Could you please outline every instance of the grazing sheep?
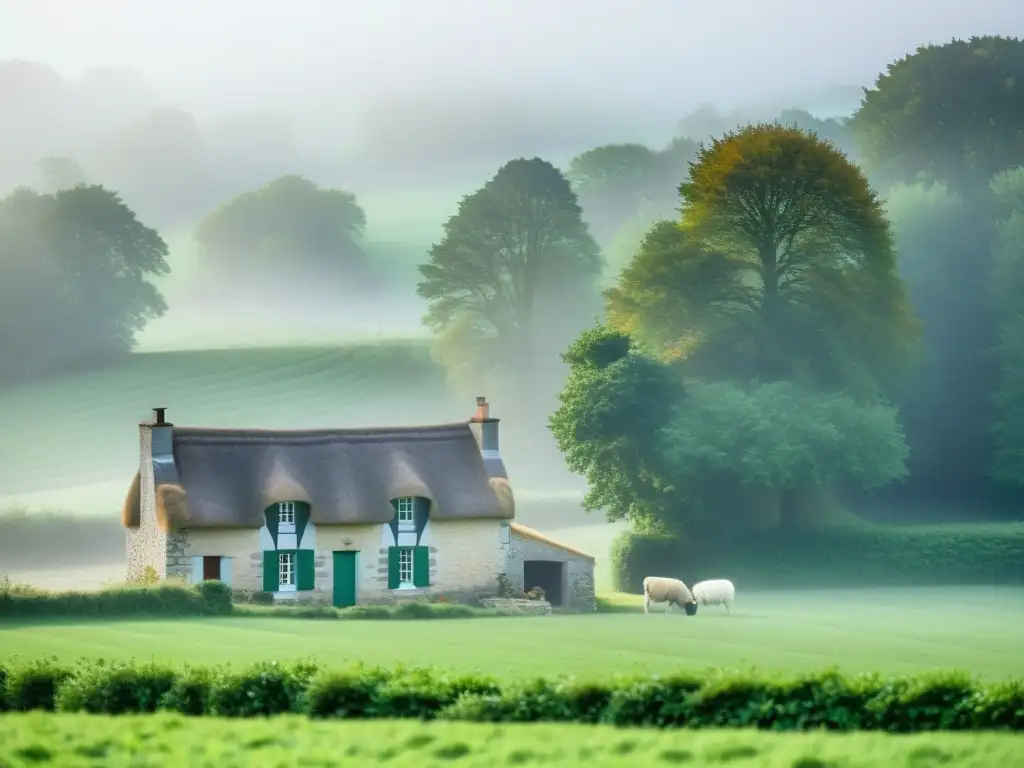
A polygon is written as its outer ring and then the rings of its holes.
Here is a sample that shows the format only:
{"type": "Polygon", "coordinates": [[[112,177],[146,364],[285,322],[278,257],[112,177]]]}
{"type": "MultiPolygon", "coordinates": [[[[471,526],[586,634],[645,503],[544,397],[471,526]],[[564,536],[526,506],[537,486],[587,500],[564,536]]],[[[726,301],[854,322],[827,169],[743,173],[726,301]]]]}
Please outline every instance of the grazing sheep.
{"type": "Polygon", "coordinates": [[[697,603],[688,587],[681,580],[663,577],[646,577],[643,582],[644,598],[644,611],[648,614],[651,602],[665,602],[667,614],[672,604],[676,604],[685,611],[686,615],[693,616],[697,610],[697,603]]]}
{"type": "Polygon", "coordinates": [[[724,579],[701,581],[693,587],[692,593],[695,599],[701,606],[718,605],[724,605],[728,613],[731,613],[731,606],[735,598],[735,588],[731,581],[724,579]]]}

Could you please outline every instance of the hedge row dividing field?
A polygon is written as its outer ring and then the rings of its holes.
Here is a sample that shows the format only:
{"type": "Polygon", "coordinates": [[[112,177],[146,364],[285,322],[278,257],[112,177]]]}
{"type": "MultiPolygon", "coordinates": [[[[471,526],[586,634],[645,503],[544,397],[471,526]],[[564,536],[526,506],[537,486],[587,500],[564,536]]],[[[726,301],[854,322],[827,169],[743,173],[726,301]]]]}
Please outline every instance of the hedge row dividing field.
{"type": "Polygon", "coordinates": [[[0,766],[120,767],[189,765],[195,768],[275,768],[282,766],[386,765],[395,768],[430,768],[440,766],[557,766],[564,768],[663,766],[754,768],[925,768],[936,765],[951,768],[1013,767],[1020,764],[1020,737],[1007,734],[929,734],[897,738],[881,733],[821,734],[708,730],[697,732],[655,732],[576,725],[483,725],[432,722],[323,723],[287,716],[266,720],[189,719],[173,715],[113,717],[33,714],[0,716],[0,766]]]}
{"type": "Polygon", "coordinates": [[[847,677],[834,670],[788,679],[720,670],[699,676],[684,672],[663,676],[610,676],[589,681],[570,677],[518,681],[504,684],[489,676],[452,674],[431,668],[387,668],[358,665],[339,669],[320,668],[311,661],[286,664],[267,662],[248,667],[173,667],[156,664],[84,662],[72,667],[39,661],[0,669],[3,694],[0,710],[122,715],[166,711],[195,716],[256,717],[302,713],[314,719],[411,719],[499,723],[540,722],[699,728],[729,727],[781,731],[827,730],[907,732],[1024,730],[1024,681],[985,685],[954,672],[899,678],[866,675],[847,677]]]}

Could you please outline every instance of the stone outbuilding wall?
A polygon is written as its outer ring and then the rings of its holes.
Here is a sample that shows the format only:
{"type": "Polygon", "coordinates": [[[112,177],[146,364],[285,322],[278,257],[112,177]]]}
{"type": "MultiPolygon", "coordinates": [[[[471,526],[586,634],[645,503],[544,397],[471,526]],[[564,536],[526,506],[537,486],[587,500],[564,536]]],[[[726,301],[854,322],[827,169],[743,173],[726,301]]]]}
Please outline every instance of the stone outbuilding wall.
{"type": "Polygon", "coordinates": [[[557,607],[576,612],[592,612],[596,610],[596,602],[594,576],[594,557],[548,537],[537,531],[513,522],[509,527],[510,535],[506,576],[510,585],[516,590],[527,590],[539,586],[545,590],[547,600],[557,607]]]}

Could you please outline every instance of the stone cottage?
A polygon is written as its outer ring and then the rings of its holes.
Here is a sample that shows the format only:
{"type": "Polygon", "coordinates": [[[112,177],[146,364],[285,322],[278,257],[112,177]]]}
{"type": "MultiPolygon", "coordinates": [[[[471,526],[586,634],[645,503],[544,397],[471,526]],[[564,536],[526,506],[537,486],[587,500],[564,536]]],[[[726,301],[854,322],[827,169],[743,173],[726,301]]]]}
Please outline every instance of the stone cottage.
{"type": "Polygon", "coordinates": [[[466,422],[429,426],[291,431],[177,427],[165,420],[166,408],[154,408],[155,420],[140,425],[140,464],[122,510],[127,542],[127,577],[139,580],[150,566],[159,578],[178,577],[193,582],[216,578],[238,590],[271,592],[277,600],[320,599],[339,607],[437,595],[468,601],[497,594],[503,579],[515,590],[542,587],[552,605],[575,610],[594,610],[593,558],[515,522],[515,503],[498,444],[499,419],[490,417],[487,400],[478,397],[476,413],[466,422]]]}

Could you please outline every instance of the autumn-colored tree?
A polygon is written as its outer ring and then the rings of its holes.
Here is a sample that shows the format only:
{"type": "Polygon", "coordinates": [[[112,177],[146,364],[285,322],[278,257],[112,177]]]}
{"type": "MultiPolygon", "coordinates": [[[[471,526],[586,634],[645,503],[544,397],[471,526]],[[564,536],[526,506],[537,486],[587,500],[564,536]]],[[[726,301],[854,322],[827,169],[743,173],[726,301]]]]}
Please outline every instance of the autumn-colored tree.
{"type": "Polygon", "coordinates": [[[743,381],[790,379],[815,388],[853,390],[861,397],[876,397],[904,363],[919,332],[897,273],[889,226],[881,204],[864,176],[835,146],[799,129],[778,124],[760,124],[743,128],[703,145],[686,181],[681,185],[682,221],[661,223],[652,228],[632,263],[607,295],[610,322],[633,333],[665,354],[683,360],[689,375],[711,379],[731,378],[743,381]]]}

